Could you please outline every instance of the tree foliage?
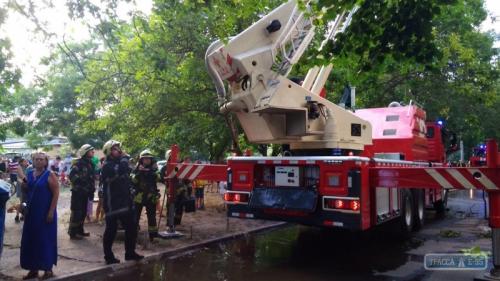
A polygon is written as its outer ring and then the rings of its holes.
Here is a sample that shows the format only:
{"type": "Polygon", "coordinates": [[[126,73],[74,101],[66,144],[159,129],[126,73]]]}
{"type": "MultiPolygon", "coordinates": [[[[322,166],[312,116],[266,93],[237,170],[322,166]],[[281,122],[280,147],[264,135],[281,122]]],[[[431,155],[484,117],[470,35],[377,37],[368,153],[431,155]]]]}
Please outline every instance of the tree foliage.
{"type": "MultiPolygon", "coordinates": [[[[93,35],[93,43],[78,44],[58,43],[59,49],[48,62],[51,68],[41,85],[32,89],[22,89],[20,98],[31,102],[33,96],[38,94],[48,99],[38,113],[37,130],[66,135],[76,147],[86,142],[98,145],[109,138],[115,138],[123,142],[130,152],[135,153],[147,147],[153,149],[161,156],[171,143],[178,143],[184,152],[195,154],[210,160],[221,159],[231,146],[238,146],[243,149],[251,147],[241,135],[231,142],[232,117],[219,115],[214,87],[204,67],[204,55],[209,44],[218,38],[227,38],[238,33],[282,2],[274,0],[212,0],[200,1],[156,0],[150,16],[135,13],[128,23],[117,17],[116,8],[119,3],[131,1],[107,0],[96,6],[95,1],[79,0],[66,0],[69,13],[72,18],[93,17],[95,25],[89,25],[93,35]]],[[[348,29],[320,52],[317,48],[326,26],[320,26],[313,45],[293,71],[302,76],[311,65],[333,63],[334,69],[327,86],[332,101],[336,101],[343,86],[350,83],[358,88],[358,104],[364,107],[386,106],[391,101],[415,101],[425,106],[430,120],[441,118],[471,146],[487,137],[500,138],[500,131],[495,119],[500,110],[498,49],[493,48],[494,34],[481,33],[477,27],[486,17],[483,0],[341,0],[312,0],[314,21],[321,25],[335,18],[339,11],[358,5],[359,9],[348,29]]]]}
{"type": "Polygon", "coordinates": [[[434,20],[441,15],[442,9],[460,0],[449,0],[438,1],[434,0],[422,0],[418,1],[408,0],[347,0],[343,1],[321,0],[314,5],[322,21],[334,20],[336,16],[344,10],[350,10],[354,5],[359,7],[348,29],[343,33],[339,34],[335,43],[324,49],[322,56],[328,60],[335,56],[356,55],[360,70],[369,71],[374,64],[382,63],[388,55],[398,61],[409,59],[418,63],[428,63],[440,54],[433,39],[433,30],[436,26],[434,20]]]}
{"type": "MultiPolygon", "coordinates": [[[[194,153],[210,160],[222,159],[231,142],[225,119],[218,112],[215,92],[204,66],[204,54],[209,44],[216,39],[216,33],[226,26],[225,32],[237,33],[237,27],[230,22],[219,21],[229,9],[238,7],[238,2],[216,1],[209,3],[193,1],[156,1],[154,11],[149,18],[136,15],[130,24],[116,24],[117,29],[111,33],[116,40],[111,42],[107,51],[98,54],[98,59],[88,62],[85,66],[88,75],[83,83],[78,86],[82,106],[80,111],[81,121],[86,131],[103,132],[112,132],[112,136],[123,141],[133,153],[148,147],[162,153],[167,149],[169,144],[179,143],[184,151],[194,153]]],[[[257,13],[261,11],[258,5],[234,16],[245,26],[257,18],[257,13]]]]}
{"type": "Polygon", "coordinates": [[[81,105],[80,94],[78,87],[86,78],[86,73],[80,69],[88,62],[94,60],[98,46],[92,42],[85,42],[80,44],[72,44],[66,48],[72,52],[70,56],[66,53],[62,51],[55,53],[52,57],[47,59],[46,63],[51,65],[46,79],[40,85],[43,89],[48,99],[47,103],[37,111],[37,120],[35,128],[39,131],[53,136],[62,135],[66,136],[74,147],[79,147],[84,144],[88,143],[95,146],[102,145],[110,134],[103,133],[101,134],[84,130],[79,121],[81,118],[79,111],[81,105]]]}
{"type": "Polygon", "coordinates": [[[429,57],[423,55],[423,60],[417,58],[416,54],[396,52],[387,52],[372,63],[368,71],[361,71],[370,55],[366,53],[361,54],[355,49],[343,49],[341,53],[333,59],[334,68],[333,75],[334,95],[330,98],[337,99],[341,89],[338,85],[351,84],[357,86],[358,100],[361,105],[366,107],[385,106],[392,101],[417,102],[423,105],[427,112],[429,120],[444,119],[451,130],[460,135],[467,145],[472,146],[488,137],[499,138],[500,134],[494,120],[498,111],[499,93],[499,72],[498,49],[493,47],[493,35],[479,31],[479,24],[487,17],[481,0],[461,0],[439,7],[440,12],[432,16],[432,30],[430,38],[426,38],[427,44],[435,49],[429,57]]]}
{"type": "MultiPolygon", "coordinates": [[[[11,117],[13,109],[15,109],[10,99],[15,89],[18,85],[18,82],[20,78],[20,71],[13,66],[10,61],[12,59],[12,55],[10,41],[2,35],[0,33],[0,140],[4,140],[7,133],[7,129],[9,129],[9,122],[13,121],[11,117]]],[[[0,26],[3,24],[7,16],[7,10],[1,7],[0,8],[0,26]]]]}

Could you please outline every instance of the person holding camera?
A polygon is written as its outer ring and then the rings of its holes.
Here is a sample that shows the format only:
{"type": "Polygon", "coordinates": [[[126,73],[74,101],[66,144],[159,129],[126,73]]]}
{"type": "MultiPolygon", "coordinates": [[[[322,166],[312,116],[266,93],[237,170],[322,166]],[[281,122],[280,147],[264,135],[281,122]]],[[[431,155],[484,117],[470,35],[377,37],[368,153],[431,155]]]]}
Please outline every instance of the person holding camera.
{"type": "Polygon", "coordinates": [[[23,211],[25,217],[21,241],[21,247],[20,262],[23,269],[29,270],[29,273],[22,279],[29,279],[38,278],[38,271],[43,269],[44,273],[42,280],[53,277],[52,266],[57,264],[57,217],[56,208],[59,195],[59,183],[56,175],[48,169],[48,156],[43,152],[33,154],[34,169],[27,173],[26,196],[26,200],[23,211]]]}
{"type": "Polygon", "coordinates": [[[118,221],[120,221],[125,231],[125,260],[139,260],[145,257],[135,252],[137,234],[136,223],[131,191],[133,187],[130,178],[129,156],[123,153],[121,149],[121,143],[114,140],[110,140],[103,145],[103,151],[106,156],[101,172],[101,179],[103,186],[103,197],[106,227],[103,237],[103,243],[104,257],[107,264],[112,264],[121,262],[113,254],[112,247],[117,231],[118,221]]]}

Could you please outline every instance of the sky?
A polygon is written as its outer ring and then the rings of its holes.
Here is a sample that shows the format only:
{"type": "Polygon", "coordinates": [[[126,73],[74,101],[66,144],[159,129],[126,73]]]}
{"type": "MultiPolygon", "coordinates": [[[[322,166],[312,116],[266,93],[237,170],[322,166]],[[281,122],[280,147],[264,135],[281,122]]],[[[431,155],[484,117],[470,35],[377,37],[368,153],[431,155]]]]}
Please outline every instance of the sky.
{"type": "MultiPolygon", "coordinates": [[[[69,18],[67,9],[65,5],[66,0],[53,0],[54,7],[47,9],[42,9],[42,5],[35,11],[40,20],[47,23],[46,30],[51,33],[55,33],[56,36],[45,41],[41,34],[36,35],[32,32],[35,28],[34,24],[23,16],[17,13],[10,12],[6,21],[0,28],[0,35],[6,34],[11,42],[11,50],[14,56],[11,63],[20,68],[23,74],[21,81],[23,85],[28,86],[34,82],[36,77],[43,75],[47,68],[46,66],[40,64],[41,59],[50,55],[54,48],[55,43],[64,41],[68,42],[83,41],[91,37],[86,27],[86,21],[91,23],[92,19],[86,19],[74,21],[69,18]]],[[[152,8],[152,0],[136,0],[136,4],[121,3],[118,8],[117,12],[120,18],[125,20],[131,17],[127,14],[133,10],[137,10],[149,15],[152,8]]],[[[0,6],[4,6],[8,0],[0,0],[0,6]]],[[[20,3],[26,3],[26,0],[16,0],[20,3]]],[[[44,3],[40,0],[35,0],[34,3],[44,3]]],[[[95,3],[101,2],[98,0],[90,0],[95,3]]]]}
{"type": "MultiPolygon", "coordinates": [[[[47,42],[39,35],[35,35],[31,32],[34,28],[34,25],[24,17],[16,13],[10,13],[8,18],[4,25],[0,26],[0,35],[6,35],[10,40],[12,45],[11,49],[14,55],[12,63],[21,69],[23,74],[22,82],[26,87],[34,82],[36,77],[43,75],[47,67],[40,64],[40,60],[50,54],[54,44],[63,40],[67,42],[76,41],[82,41],[89,38],[89,34],[86,29],[84,20],[73,21],[68,17],[65,5],[66,0],[53,0],[54,7],[50,9],[37,9],[37,15],[48,24],[47,30],[58,35],[52,38],[47,42]]],[[[482,31],[493,30],[500,34],[500,0],[486,0],[486,7],[490,16],[483,23],[481,27],[482,31]],[[490,20],[492,16],[496,16],[498,20],[494,21],[490,20]]],[[[131,4],[121,4],[118,9],[119,18],[126,19],[130,17],[126,14],[132,10],[137,9],[146,14],[150,13],[152,6],[152,0],[136,0],[137,4],[135,6],[131,4]]],[[[0,6],[3,6],[9,0],[0,0],[0,6]]],[[[500,41],[495,44],[496,47],[500,47],[500,41]]],[[[41,3],[41,0],[35,0],[34,3],[41,3]]],[[[22,3],[26,0],[17,0],[22,3]]],[[[91,2],[99,2],[99,0],[94,0],[91,2]]]]}
{"type": "MultiPolygon", "coordinates": [[[[489,16],[488,17],[483,23],[481,27],[483,31],[493,30],[497,33],[500,33],[500,1],[498,0],[486,0],[486,8],[488,11],[489,16]],[[491,17],[496,17],[496,21],[492,21],[491,17]]],[[[500,47],[500,41],[496,41],[495,47],[500,47]]]]}

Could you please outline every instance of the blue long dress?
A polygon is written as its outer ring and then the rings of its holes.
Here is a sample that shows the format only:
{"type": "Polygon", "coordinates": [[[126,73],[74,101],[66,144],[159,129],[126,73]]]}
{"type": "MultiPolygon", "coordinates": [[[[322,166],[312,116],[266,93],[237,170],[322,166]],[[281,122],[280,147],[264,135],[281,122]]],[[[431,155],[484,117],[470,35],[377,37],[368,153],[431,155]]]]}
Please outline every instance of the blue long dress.
{"type": "Polygon", "coordinates": [[[20,261],[22,269],[31,270],[40,270],[47,271],[52,270],[53,265],[57,265],[57,213],[55,212],[53,221],[49,223],[46,222],[47,215],[52,201],[52,193],[49,188],[48,179],[50,175],[50,171],[45,171],[37,178],[34,177],[34,171],[29,171],[27,175],[28,183],[28,190],[26,194],[26,198],[29,208],[28,213],[25,217],[22,235],[20,261]]]}

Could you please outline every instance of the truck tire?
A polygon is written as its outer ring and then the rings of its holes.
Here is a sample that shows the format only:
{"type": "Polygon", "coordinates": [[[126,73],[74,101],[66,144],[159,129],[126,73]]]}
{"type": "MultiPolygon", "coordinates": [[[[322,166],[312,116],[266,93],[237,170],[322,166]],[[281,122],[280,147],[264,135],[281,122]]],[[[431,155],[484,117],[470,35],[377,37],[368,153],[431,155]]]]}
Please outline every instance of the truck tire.
{"type": "Polygon", "coordinates": [[[414,225],[415,216],[414,211],[415,210],[414,206],[414,202],[412,194],[409,190],[403,190],[401,194],[402,203],[401,206],[401,221],[400,225],[401,235],[404,238],[408,237],[411,233],[413,229],[414,225]]]}
{"type": "Polygon", "coordinates": [[[425,223],[425,190],[421,189],[414,189],[412,193],[414,200],[414,224],[413,228],[416,232],[417,231],[421,229],[425,223]]]}

